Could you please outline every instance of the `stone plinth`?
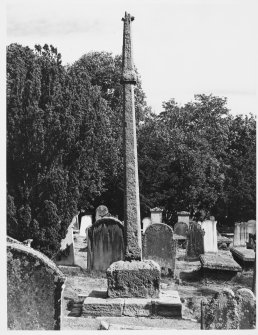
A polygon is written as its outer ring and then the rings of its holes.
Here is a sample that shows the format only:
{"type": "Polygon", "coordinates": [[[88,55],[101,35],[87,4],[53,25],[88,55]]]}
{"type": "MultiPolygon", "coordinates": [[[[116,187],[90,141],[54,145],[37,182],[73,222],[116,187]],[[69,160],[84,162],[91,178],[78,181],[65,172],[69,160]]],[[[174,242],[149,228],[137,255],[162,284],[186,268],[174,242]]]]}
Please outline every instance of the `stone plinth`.
{"type": "Polygon", "coordinates": [[[170,291],[168,292],[161,292],[160,298],[108,298],[106,299],[102,297],[86,297],[82,306],[82,310],[81,317],[87,317],[91,316],[94,317],[110,317],[108,316],[121,317],[125,316],[132,317],[149,317],[156,316],[172,318],[182,318],[182,304],[179,295],[177,291],[170,291]]]}
{"type": "Polygon", "coordinates": [[[145,261],[119,261],[114,263],[107,269],[108,291],[108,298],[118,298],[122,297],[129,298],[135,297],[142,298],[159,298],[160,275],[161,277],[160,267],[157,263],[151,260],[147,260],[145,261]]]}

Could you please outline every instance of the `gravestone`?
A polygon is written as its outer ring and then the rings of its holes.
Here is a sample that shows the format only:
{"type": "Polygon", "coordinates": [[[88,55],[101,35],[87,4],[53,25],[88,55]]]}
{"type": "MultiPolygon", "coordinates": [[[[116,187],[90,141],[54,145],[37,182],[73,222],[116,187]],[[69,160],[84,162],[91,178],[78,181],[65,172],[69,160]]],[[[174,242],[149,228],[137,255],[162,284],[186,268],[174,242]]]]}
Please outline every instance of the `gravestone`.
{"type": "Polygon", "coordinates": [[[204,304],[204,329],[238,329],[237,305],[237,303],[233,291],[230,289],[223,289],[222,292],[216,294],[212,299],[208,300],[206,304],[204,304]]]}
{"type": "Polygon", "coordinates": [[[124,228],[122,223],[118,219],[111,217],[105,217],[95,222],[88,230],[88,243],[87,262],[87,266],[88,270],[93,270],[106,271],[109,266],[114,262],[119,261],[124,259],[124,228]]]}
{"type": "Polygon", "coordinates": [[[82,215],[81,222],[80,231],[79,235],[85,237],[87,236],[86,231],[86,230],[92,226],[92,215],[84,215],[83,217],[82,215]]]}
{"type": "Polygon", "coordinates": [[[19,243],[12,242],[12,243],[7,242],[7,313],[8,329],[17,330],[60,330],[61,298],[64,285],[65,278],[62,273],[50,259],[38,251],[19,243]]]}
{"type": "Polygon", "coordinates": [[[247,223],[247,241],[249,241],[249,234],[254,234],[252,235],[256,234],[256,221],[254,220],[249,220],[247,223]]]}
{"type": "Polygon", "coordinates": [[[61,240],[61,246],[59,251],[55,258],[55,263],[58,265],[74,265],[75,263],[74,243],[73,234],[73,225],[74,227],[73,221],[72,221],[67,230],[66,236],[65,238],[61,240]]]}
{"type": "Polygon", "coordinates": [[[178,217],[178,222],[185,222],[189,227],[189,223],[190,213],[186,211],[182,211],[177,213],[178,217]]]}
{"type": "Polygon", "coordinates": [[[200,224],[195,222],[192,222],[189,227],[189,229],[187,233],[187,238],[186,255],[186,259],[190,260],[194,260],[198,259],[201,254],[204,254],[204,237],[205,231],[202,229],[200,224]]]}
{"type": "Polygon", "coordinates": [[[186,237],[187,235],[188,230],[188,226],[187,223],[183,222],[177,222],[174,227],[174,234],[186,237]]]}
{"type": "Polygon", "coordinates": [[[157,207],[156,208],[150,209],[151,215],[151,222],[154,223],[162,223],[162,214],[163,210],[157,207]]]}
{"type": "Polygon", "coordinates": [[[143,225],[143,234],[144,234],[148,226],[152,224],[151,219],[149,217],[145,217],[142,221],[143,225]]]}
{"type": "Polygon", "coordinates": [[[201,226],[204,231],[205,231],[204,238],[204,253],[210,253],[210,252],[214,253],[218,252],[217,239],[217,230],[216,226],[217,222],[215,221],[210,220],[206,220],[201,223],[201,226]]]}
{"type": "Polygon", "coordinates": [[[160,265],[162,273],[167,274],[173,275],[175,269],[176,247],[176,242],[173,238],[173,232],[172,228],[167,225],[163,223],[153,223],[147,228],[143,237],[143,259],[148,260],[152,260],[156,262],[160,265]]]}
{"type": "Polygon", "coordinates": [[[95,215],[95,221],[96,221],[106,216],[109,216],[109,212],[107,207],[103,205],[101,205],[97,207],[95,215]]]}
{"type": "Polygon", "coordinates": [[[236,297],[238,305],[239,325],[239,329],[255,329],[256,321],[256,312],[255,314],[256,306],[256,299],[253,293],[250,289],[244,288],[240,289],[236,292],[236,297]]]}
{"type": "Polygon", "coordinates": [[[73,217],[72,221],[73,227],[73,231],[78,231],[79,229],[79,224],[78,215],[77,215],[73,217]]]}
{"type": "Polygon", "coordinates": [[[243,222],[239,222],[241,223],[235,223],[234,237],[233,242],[233,246],[236,247],[245,247],[248,240],[247,229],[247,223],[243,222]]]}
{"type": "Polygon", "coordinates": [[[224,288],[222,292],[216,293],[214,297],[202,303],[203,313],[203,329],[209,330],[212,329],[255,329],[256,323],[255,325],[256,305],[255,298],[252,292],[248,289],[240,289],[234,294],[232,290],[224,288]]]}

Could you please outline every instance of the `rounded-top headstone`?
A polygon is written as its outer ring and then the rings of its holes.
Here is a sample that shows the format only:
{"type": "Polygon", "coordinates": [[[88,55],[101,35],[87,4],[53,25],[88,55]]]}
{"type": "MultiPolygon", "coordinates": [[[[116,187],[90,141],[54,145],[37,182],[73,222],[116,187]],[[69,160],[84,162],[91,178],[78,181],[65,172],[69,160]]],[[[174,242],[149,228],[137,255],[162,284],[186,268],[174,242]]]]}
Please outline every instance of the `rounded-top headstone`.
{"type": "Polygon", "coordinates": [[[183,222],[178,222],[174,227],[174,234],[186,237],[187,235],[188,230],[188,226],[187,223],[183,222]]]}
{"type": "Polygon", "coordinates": [[[107,215],[108,215],[109,212],[107,207],[105,205],[101,205],[97,207],[96,212],[96,217],[95,219],[96,221],[107,215]]]}

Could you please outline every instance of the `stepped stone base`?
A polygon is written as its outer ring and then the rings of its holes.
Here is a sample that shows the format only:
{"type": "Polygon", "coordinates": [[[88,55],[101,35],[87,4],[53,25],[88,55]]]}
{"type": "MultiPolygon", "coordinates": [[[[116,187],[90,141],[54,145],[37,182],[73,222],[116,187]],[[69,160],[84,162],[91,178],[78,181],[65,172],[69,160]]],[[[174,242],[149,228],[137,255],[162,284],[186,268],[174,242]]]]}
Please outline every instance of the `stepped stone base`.
{"type": "Polygon", "coordinates": [[[107,317],[109,316],[120,317],[124,316],[135,317],[143,317],[156,316],[172,318],[182,318],[182,304],[179,295],[177,291],[171,291],[165,293],[161,292],[161,297],[156,299],[124,298],[114,298],[116,299],[108,298],[103,298],[87,297],[84,301],[82,308],[82,317],[98,317],[103,316],[107,317]]]}
{"type": "Polygon", "coordinates": [[[160,267],[157,263],[151,260],[146,260],[144,261],[122,261],[114,262],[107,270],[108,289],[107,293],[109,298],[159,298],[159,293],[161,272],[160,267]]]}

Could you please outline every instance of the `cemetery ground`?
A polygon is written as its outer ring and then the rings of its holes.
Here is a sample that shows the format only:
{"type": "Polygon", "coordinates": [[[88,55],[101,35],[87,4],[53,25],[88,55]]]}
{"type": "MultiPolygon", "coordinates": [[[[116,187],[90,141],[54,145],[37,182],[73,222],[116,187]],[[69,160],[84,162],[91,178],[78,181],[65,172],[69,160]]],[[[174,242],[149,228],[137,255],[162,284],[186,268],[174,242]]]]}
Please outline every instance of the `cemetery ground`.
{"type": "MultiPolygon", "coordinates": [[[[247,288],[252,289],[253,269],[244,270],[229,280],[218,279],[215,277],[203,278],[201,271],[201,265],[200,261],[189,262],[184,260],[185,249],[179,248],[177,250],[176,265],[174,278],[170,277],[161,277],[161,290],[167,292],[175,290],[178,291],[183,306],[182,315],[183,319],[175,319],[152,317],[99,317],[95,318],[87,317],[80,317],[81,308],[84,297],[89,295],[93,291],[102,291],[107,289],[107,281],[105,272],[91,271],[87,271],[87,245],[84,237],[79,236],[79,233],[74,233],[75,249],[75,255],[77,267],[67,266],[60,266],[61,271],[67,276],[63,295],[61,329],[64,330],[78,330],[82,329],[93,330],[99,330],[104,320],[110,325],[109,329],[152,329],[156,328],[165,329],[200,329],[201,307],[201,300],[213,297],[215,293],[220,291],[225,288],[229,288],[235,291],[241,288],[247,288]]],[[[227,250],[219,250],[219,253],[231,253],[227,250]]]]}

